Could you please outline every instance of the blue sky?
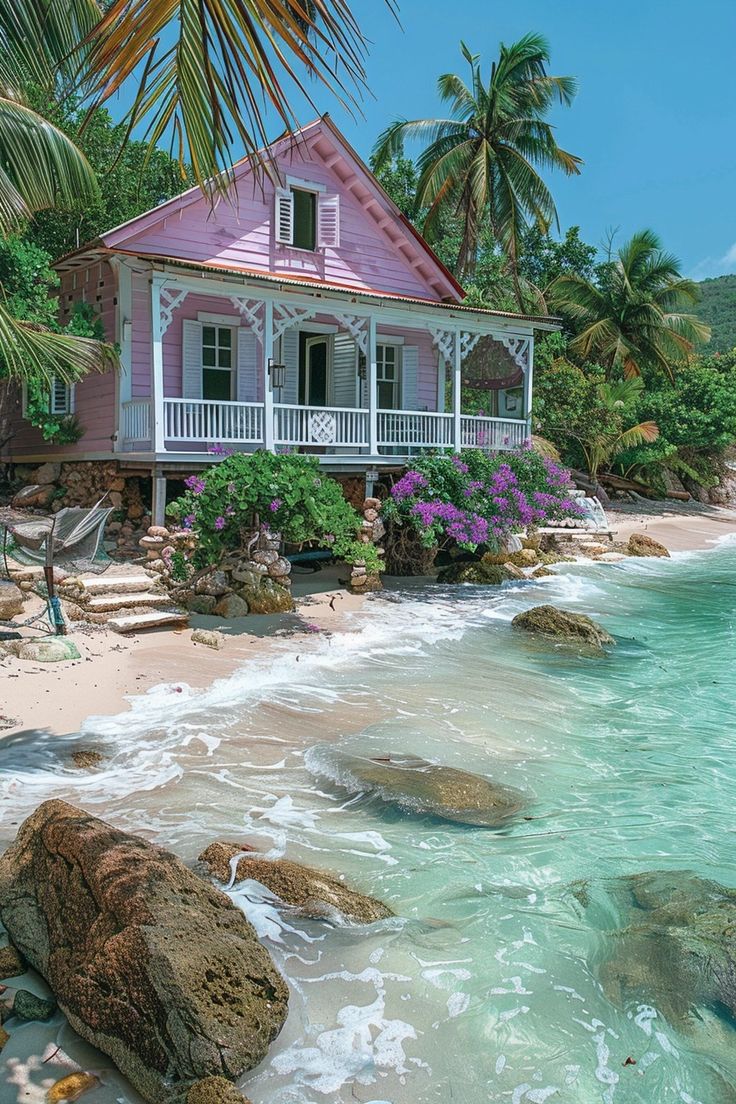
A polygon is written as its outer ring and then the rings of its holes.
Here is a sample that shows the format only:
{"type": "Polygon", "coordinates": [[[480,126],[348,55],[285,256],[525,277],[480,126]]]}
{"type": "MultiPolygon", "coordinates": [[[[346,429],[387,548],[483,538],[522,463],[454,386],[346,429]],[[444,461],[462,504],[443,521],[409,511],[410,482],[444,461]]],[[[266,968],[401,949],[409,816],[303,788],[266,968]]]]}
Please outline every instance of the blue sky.
{"type": "Polygon", "coordinates": [[[379,0],[353,0],[354,8],[372,42],[368,65],[369,84],[374,96],[363,103],[364,118],[354,121],[338,106],[320,95],[320,100],[362,155],[367,156],[377,133],[393,118],[430,116],[440,113],[435,91],[437,74],[447,71],[461,72],[465,63],[458,52],[461,39],[490,63],[500,41],[510,42],[533,29],[549,38],[553,72],[576,75],[580,88],[573,107],[555,112],[559,144],[586,160],[581,177],[570,179],[558,174],[550,178],[563,227],[579,223],[584,239],[600,245],[609,229],[619,227],[619,239],[642,227],[651,226],[681,261],[685,273],[698,279],[736,270],[736,0],[615,0],[518,0],[501,4],[490,0],[399,0],[402,31],[379,0]]]}

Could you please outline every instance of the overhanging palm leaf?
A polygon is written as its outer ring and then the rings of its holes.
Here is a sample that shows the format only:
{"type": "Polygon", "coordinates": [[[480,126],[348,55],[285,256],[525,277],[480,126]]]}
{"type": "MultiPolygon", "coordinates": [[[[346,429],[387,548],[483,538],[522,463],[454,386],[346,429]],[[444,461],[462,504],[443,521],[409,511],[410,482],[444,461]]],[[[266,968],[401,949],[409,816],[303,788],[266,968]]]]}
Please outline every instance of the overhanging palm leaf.
{"type": "Polygon", "coordinates": [[[50,332],[32,323],[16,320],[0,303],[0,358],[2,365],[0,376],[5,375],[14,380],[43,380],[49,385],[55,376],[67,383],[72,383],[92,371],[100,371],[113,366],[118,360],[112,346],[97,341],[50,332]]]}
{"type": "Polygon", "coordinates": [[[5,0],[0,0],[0,25],[2,29],[3,47],[0,53],[0,85],[13,99],[18,99],[23,88],[30,84],[50,91],[61,84],[63,92],[77,78],[81,59],[80,45],[102,17],[102,9],[94,0],[5,0]]]}
{"type": "MultiPolygon", "coordinates": [[[[349,106],[354,105],[365,80],[365,40],[347,0],[116,0],[87,38],[84,77],[95,105],[108,100],[134,73],[140,86],[127,120],[130,127],[145,126],[152,143],[168,135],[175,142],[181,162],[190,161],[199,186],[226,187],[227,181],[216,175],[231,166],[233,145],[238,143],[257,168],[267,163],[263,149],[268,143],[269,111],[274,113],[288,132],[298,125],[290,97],[296,92],[313,101],[304,79],[305,71],[349,106]]],[[[394,0],[383,1],[395,12],[394,0]]]]}
{"type": "Polygon", "coordinates": [[[554,103],[570,104],[577,88],[573,78],[548,76],[549,49],[545,39],[537,35],[528,35],[509,47],[502,45],[487,84],[482,79],[478,56],[461,43],[462,55],[471,68],[469,84],[454,74],[442,74],[438,81],[438,95],[449,107],[451,118],[395,121],[380,134],[373,151],[374,166],[379,170],[403,150],[406,141],[420,141],[425,146],[418,160],[420,175],[417,191],[417,206],[427,208],[424,230],[430,236],[439,213],[446,209],[461,214],[464,226],[457,266],[460,274],[474,274],[482,219],[488,216],[495,236],[507,256],[520,303],[522,295],[517,266],[521,233],[532,221],[545,230],[557,217],[554,200],[536,168],[560,169],[567,174],[578,174],[581,160],[559,147],[545,117],[554,103]]]}
{"type": "Polygon", "coordinates": [[[87,160],[70,139],[41,116],[18,102],[0,97],[0,233],[7,234],[35,212],[53,206],[64,206],[95,199],[98,193],[97,180],[87,160]]]}

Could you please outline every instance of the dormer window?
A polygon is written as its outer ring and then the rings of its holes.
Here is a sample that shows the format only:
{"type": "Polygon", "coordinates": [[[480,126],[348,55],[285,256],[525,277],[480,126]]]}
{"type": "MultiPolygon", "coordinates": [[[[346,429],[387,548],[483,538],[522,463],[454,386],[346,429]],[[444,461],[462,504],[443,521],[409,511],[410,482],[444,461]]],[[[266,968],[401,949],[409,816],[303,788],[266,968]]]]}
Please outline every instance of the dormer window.
{"type": "Polygon", "coordinates": [[[278,243],[307,251],[339,247],[340,241],[339,210],[339,195],[327,192],[324,185],[288,178],[286,187],[277,188],[275,195],[275,238],[278,243]]]}

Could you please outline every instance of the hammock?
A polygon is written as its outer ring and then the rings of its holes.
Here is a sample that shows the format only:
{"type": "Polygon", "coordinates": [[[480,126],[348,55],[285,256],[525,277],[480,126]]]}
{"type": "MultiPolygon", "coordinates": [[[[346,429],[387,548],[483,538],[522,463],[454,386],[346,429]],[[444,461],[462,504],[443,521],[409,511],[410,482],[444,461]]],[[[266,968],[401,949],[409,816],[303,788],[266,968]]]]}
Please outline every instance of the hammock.
{"type": "Polygon", "coordinates": [[[105,569],[110,559],[101,547],[104,526],[113,508],[102,508],[106,493],[93,508],[67,507],[50,517],[19,516],[0,511],[0,526],[3,530],[3,553],[6,558],[9,553],[17,563],[34,566],[57,565],[68,569],[100,571],[105,569]]]}

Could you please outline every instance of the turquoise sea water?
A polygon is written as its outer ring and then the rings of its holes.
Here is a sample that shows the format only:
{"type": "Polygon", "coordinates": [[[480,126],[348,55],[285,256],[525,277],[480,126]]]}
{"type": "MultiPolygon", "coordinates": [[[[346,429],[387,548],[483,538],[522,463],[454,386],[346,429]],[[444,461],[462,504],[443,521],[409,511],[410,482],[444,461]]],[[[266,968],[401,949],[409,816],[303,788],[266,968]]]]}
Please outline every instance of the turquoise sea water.
{"type": "MultiPolygon", "coordinates": [[[[690,871],[736,888],[734,829],[736,790],[734,659],[736,655],[736,545],[724,543],[713,551],[616,565],[565,565],[556,577],[502,588],[436,588],[379,597],[352,619],[353,633],[285,641],[275,660],[255,662],[203,692],[161,688],[137,700],[126,716],[93,720],[69,743],[100,746],[111,758],[105,770],[85,775],[59,767],[68,746],[33,738],[10,741],[0,762],[0,839],[12,838],[18,821],[47,796],[62,796],[193,859],[213,838],[246,839],[266,850],[344,873],[351,883],[388,901],[400,918],[367,928],[332,927],[280,915],[255,883],[236,885],[230,893],[255,923],[292,987],[289,1019],[266,1062],[242,1083],[253,1104],[563,1104],[719,1104],[736,1100],[736,1039],[733,1023],[704,1007],[677,1023],[667,1019],[655,989],[618,1004],[605,979],[605,960],[628,951],[616,929],[626,919],[609,910],[604,925],[582,907],[570,886],[586,880],[594,897],[622,876],[647,871],[690,871]],[[406,752],[483,774],[522,789],[528,797],[527,815],[494,832],[405,815],[375,798],[357,797],[308,772],[304,752],[323,741],[365,755],[406,752]],[[597,617],[619,641],[608,657],[597,660],[537,644],[510,629],[510,620],[519,610],[547,601],[597,617]]],[[[40,1104],[49,1073],[40,1057],[57,1045],[87,1068],[101,1068],[104,1085],[84,1098],[92,1104],[134,1103],[137,1096],[59,1021],[46,1030],[19,1028],[3,1054],[0,1102],[40,1104]]]]}

